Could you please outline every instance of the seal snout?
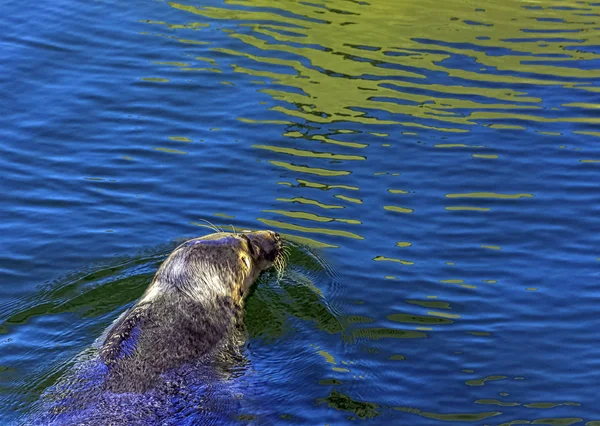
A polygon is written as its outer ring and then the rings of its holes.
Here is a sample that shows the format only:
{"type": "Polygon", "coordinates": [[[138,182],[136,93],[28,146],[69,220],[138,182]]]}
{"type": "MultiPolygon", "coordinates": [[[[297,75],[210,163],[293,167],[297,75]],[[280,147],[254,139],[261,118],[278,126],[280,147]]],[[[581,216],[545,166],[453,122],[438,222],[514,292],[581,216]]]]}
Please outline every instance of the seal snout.
{"type": "Polygon", "coordinates": [[[274,262],[277,257],[281,251],[282,249],[282,240],[279,234],[273,231],[268,231],[271,235],[271,237],[273,242],[271,245],[271,250],[267,253],[266,258],[267,256],[268,260],[274,262]]]}
{"type": "Polygon", "coordinates": [[[274,248],[270,254],[269,259],[269,260],[273,262],[279,255],[280,254],[283,247],[283,243],[281,238],[279,234],[273,231],[267,231],[271,233],[272,233],[272,237],[274,241],[274,248]]]}
{"type": "Polygon", "coordinates": [[[263,231],[257,231],[245,234],[249,241],[249,248],[258,262],[262,264],[260,269],[265,269],[277,259],[283,248],[283,242],[279,234],[273,231],[267,230],[263,231]],[[269,263],[269,265],[265,265],[264,263],[269,263]]]}

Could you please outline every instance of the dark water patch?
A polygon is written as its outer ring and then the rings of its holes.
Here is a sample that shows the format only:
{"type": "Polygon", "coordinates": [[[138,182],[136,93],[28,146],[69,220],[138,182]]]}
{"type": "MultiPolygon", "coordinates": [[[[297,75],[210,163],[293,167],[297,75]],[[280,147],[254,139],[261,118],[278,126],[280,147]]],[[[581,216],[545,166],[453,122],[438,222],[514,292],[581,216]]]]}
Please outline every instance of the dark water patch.
{"type": "Polygon", "coordinates": [[[587,40],[583,39],[559,38],[559,37],[547,38],[517,38],[503,39],[502,41],[510,43],[537,43],[541,42],[548,43],[583,43],[587,40]]]}
{"type": "Polygon", "coordinates": [[[598,54],[600,53],[600,45],[588,45],[584,46],[565,46],[565,50],[575,51],[582,52],[598,54]]]}
{"type": "MultiPolygon", "coordinates": [[[[318,404],[326,404],[331,408],[343,411],[348,411],[354,414],[358,419],[362,420],[371,419],[379,416],[377,409],[379,408],[377,404],[353,400],[350,396],[334,391],[333,391],[325,398],[319,399],[315,402],[318,404]]],[[[355,420],[352,416],[347,420],[355,420]]]]}
{"type": "MultiPolygon", "coordinates": [[[[575,33],[583,31],[579,29],[570,30],[566,29],[561,30],[561,29],[552,30],[544,29],[522,29],[521,31],[525,33],[575,33]]],[[[577,41],[575,40],[568,39],[566,40],[573,41],[577,41]]],[[[579,41],[582,42],[584,41],[579,41]]]]}

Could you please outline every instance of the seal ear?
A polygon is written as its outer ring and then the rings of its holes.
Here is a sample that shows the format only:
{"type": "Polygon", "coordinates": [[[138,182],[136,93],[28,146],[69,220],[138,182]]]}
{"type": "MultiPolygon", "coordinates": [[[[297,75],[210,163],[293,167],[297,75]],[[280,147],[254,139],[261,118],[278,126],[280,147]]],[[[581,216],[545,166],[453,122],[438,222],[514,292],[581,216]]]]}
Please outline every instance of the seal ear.
{"type": "Polygon", "coordinates": [[[253,258],[255,258],[258,254],[256,251],[254,246],[250,239],[245,234],[241,234],[241,236],[247,243],[249,251],[253,258]]]}

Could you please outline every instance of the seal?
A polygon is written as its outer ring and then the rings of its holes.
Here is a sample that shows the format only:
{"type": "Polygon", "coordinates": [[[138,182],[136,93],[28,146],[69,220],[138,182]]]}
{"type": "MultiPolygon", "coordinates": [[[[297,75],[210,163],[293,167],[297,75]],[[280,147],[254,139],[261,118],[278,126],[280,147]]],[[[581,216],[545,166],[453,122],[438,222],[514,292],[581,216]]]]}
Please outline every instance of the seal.
{"type": "Polygon", "coordinates": [[[106,386],[112,391],[143,392],[151,386],[162,373],[191,361],[202,361],[214,354],[223,355],[223,351],[229,348],[235,350],[242,334],[244,299],[259,274],[273,265],[282,250],[281,239],[277,233],[270,231],[260,231],[243,234],[217,233],[187,241],[175,249],[158,270],[152,282],[139,301],[116,322],[108,333],[100,351],[101,360],[110,368],[106,386]]]}
{"type": "Polygon", "coordinates": [[[197,395],[207,389],[206,383],[222,377],[240,356],[246,336],[243,320],[244,302],[259,274],[274,265],[280,264],[285,250],[280,236],[272,231],[256,231],[244,233],[231,233],[219,232],[187,241],[177,247],[160,266],[151,283],[138,301],[115,321],[98,341],[94,355],[86,358],[69,378],[58,382],[52,391],[45,393],[46,399],[34,424],[149,424],[169,424],[174,413],[182,413],[192,405],[196,411],[200,405],[205,406],[205,397],[197,395]]]}

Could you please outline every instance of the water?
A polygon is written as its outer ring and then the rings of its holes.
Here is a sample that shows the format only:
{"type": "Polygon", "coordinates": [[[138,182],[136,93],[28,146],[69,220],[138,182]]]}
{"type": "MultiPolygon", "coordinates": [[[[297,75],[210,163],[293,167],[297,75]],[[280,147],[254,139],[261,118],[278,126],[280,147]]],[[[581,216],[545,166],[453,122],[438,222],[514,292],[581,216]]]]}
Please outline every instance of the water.
{"type": "Polygon", "coordinates": [[[599,181],[600,3],[581,1],[445,1],[350,0],[186,2],[44,1],[24,5],[14,1],[3,4],[0,73],[0,174],[2,251],[0,257],[0,424],[17,424],[40,394],[72,368],[72,359],[91,345],[104,329],[142,293],[164,256],[183,238],[207,234],[202,219],[238,229],[273,228],[299,244],[282,281],[264,276],[248,302],[248,370],[230,384],[248,400],[237,418],[262,424],[433,424],[600,424],[596,387],[599,381],[600,199],[599,181]]]}

